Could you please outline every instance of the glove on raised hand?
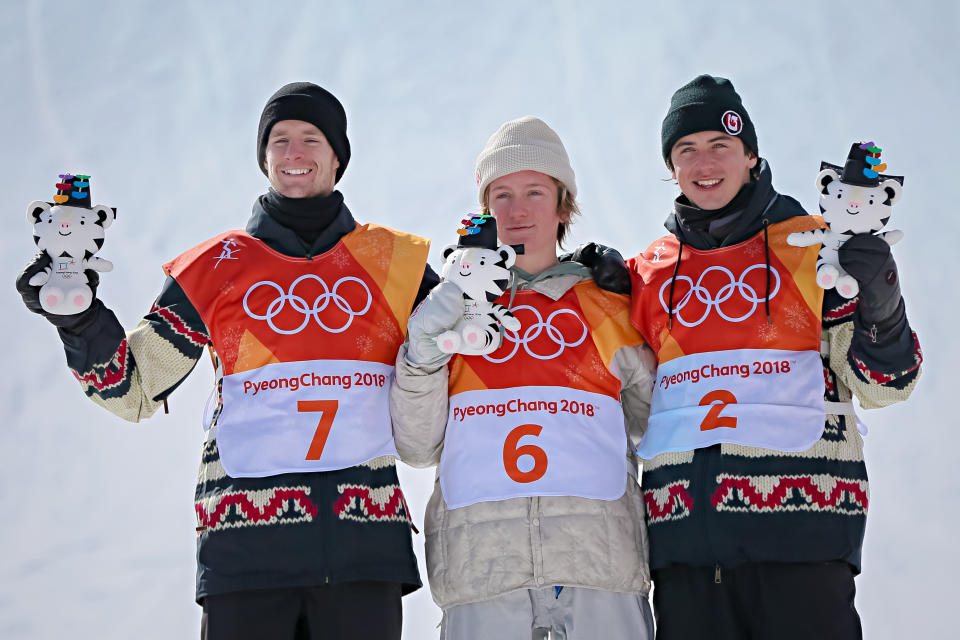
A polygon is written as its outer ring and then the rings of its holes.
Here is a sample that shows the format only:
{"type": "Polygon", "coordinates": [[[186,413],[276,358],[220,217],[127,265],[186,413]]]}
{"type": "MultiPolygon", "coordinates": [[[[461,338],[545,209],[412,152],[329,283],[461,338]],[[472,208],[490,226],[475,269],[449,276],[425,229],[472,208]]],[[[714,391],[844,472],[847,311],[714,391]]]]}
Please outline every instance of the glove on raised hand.
{"type": "Polygon", "coordinates": [[[29,285],[30,278],[50,267],[52,260],[46,252],[40,251],[17,278],[16,287],[22,298],[27,309],[44,317],[52,324],[58,328],[76,332],[86,327],[95,317],[97,308],[102,305],[96,297],[97,288],[99,283],[99,272],[88,268],[85,272],[93,297],[93,301],[87,309],[79,313],[71,315],[61,315],[49,313],[43,309],[40,300],[40,286],[29,285]]]}
{"type": "Polygon", "coordinates": [[[453,328],[464,315],[464,301],[462,289],[453,282],[444,281],[435,286],[414,312],[408,321],[408,342],[406,360],[412,365],[423,368],[436,368],[446,363],[452,354],[444,353],[438,348],[436,338],[441,334],[453,328]]]}
{"type": "Polygon", "coordinates": [[[560,257],[560,262],[571,261],[578,262],[590,268],[592,277],[595,283],[602,289],[616,293],[629,295],[632,289],[630,274],[622,256],[616,249],[592,242],[580,246],[570,254],[565,254],[560,257]]]}
{"type": "Polygon", "coordinates": [[[891,252],[890,245],[880,237],[870,234],[856,234],[848,239],[839,249],[839,261],[844,270],[856,279],[860,287],[859,295],[858,314],[864,323],[870,325],[886,325],[898,318],[901,301],[901,293],[897,267],[891,252]]]}

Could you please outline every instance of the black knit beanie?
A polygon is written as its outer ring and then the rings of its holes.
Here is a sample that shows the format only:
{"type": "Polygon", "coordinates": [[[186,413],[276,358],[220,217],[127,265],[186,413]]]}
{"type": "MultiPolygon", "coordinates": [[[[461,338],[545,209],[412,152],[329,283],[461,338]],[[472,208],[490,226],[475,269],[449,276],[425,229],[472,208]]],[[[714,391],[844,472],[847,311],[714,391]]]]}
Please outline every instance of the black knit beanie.
{"type": "Polygon", "coordinates": [[[721,131],[741,139],[746,149],[759,156],[756,133],[752,122],[732,84],[728,79],[706,75],[701,75],[679,89],[672,95],[670,107],[662,123],[661,132],[663,158],[668,164],[673,146],[682,137],[703,131],[721,131]]]}
{"type": "Polygon", "coordinates": [[[346,131],[347,124],[345,110],[337,98],[323,88],[308,82],[298,82],[285,85],[272,95],[264,108],[260,118],[258,130],[258,164],[265,175],[265,148],[270,131],[275,123],[285,120],[301,120],[315,125],[324,135],[331,146],[339,162],[339,167],[336,173],[336,181],[339,181],[350,159],[350,146],[346,131]]]}

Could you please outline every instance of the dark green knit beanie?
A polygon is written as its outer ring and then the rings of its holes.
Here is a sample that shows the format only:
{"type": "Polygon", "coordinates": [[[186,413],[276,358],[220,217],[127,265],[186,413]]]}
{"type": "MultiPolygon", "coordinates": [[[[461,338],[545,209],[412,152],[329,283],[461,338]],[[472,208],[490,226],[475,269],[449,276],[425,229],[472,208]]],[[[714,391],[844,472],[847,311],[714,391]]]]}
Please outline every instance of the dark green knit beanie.
{"type": "Polygon", "coordinates": [[[721,131],[741,139],[746,149],[758,155],[757,136],[752,122],[732,84],[728,79],[706,75],[701,75],[679,89],[672,95],[670,107],[663,121],[661,130],[663,158],[668,165],[672,148],[677,141],[685,136],[703,131],[721,131]]]}

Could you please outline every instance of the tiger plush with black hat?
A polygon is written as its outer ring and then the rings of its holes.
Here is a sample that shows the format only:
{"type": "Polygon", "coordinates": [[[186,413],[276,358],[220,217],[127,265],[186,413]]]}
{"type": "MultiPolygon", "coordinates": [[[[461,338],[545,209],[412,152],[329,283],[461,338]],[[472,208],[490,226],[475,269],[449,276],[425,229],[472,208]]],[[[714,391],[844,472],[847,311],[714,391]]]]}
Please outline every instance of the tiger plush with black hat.
{"type": "Polygon", "coordinates": [[[790,234],[786,239],[790,245],[804,247],[819,243],[823,245],[817,261],[817,283],[824,289],[835,288],[840,295],[848,299],[856,296],[860,290],[857,281],[841,267],[838,256],[839,248],[854,234],[871,233],[883,238],[890,246],[902,239],[903,233],[898,230],[880,231],[890,218],[892,205],[899,201],[902,192],[903,176],[882,175],[887,166],[880,161],[881,150],[871,142],[852,143],[845,165],[841,167],[823,162],[815,182],[821,194],[819,203],[822,217],[829,228],[790,234]]]}
{"type": "Polygon", "coordinates": [[[463,219],[464,227],[457,230],[460,237],[457,244],[445,247],[442,254],[444,261],[441,273],[442,279],[455,283],[463,292],[464,311],[462,319],[450,330],[439,335],[436,340],[439,351],[450,354],[481,355],[491,353],[499,347],[502,341],[501,326],[516,332],[520,327],[520,323],[507,308],[494,302],[507,288],[510,276],[509,269],[515,263],[517,250],[508,245],[497,246],[497,228],[495,218],[487,213],[463,219]]]}
{"type": "Polygon", "coordinates": [[[85,271],[91,269],[102,273],[113,270],[113,263],[93,255],[103,246],[106,228],[115,220],[116,209],[103,205],[91,206],[90,175],[60,174],[54,202],[34,201],[27,207],[27,219],[34,227],[34,240],[38,248],[50,256],[51,264],[28,280],[31,286],[41,286],[39,297],[43,310],[54,315],[71,315],[86,310],[93,300],[93,291],[90,287],[85,271]]]}

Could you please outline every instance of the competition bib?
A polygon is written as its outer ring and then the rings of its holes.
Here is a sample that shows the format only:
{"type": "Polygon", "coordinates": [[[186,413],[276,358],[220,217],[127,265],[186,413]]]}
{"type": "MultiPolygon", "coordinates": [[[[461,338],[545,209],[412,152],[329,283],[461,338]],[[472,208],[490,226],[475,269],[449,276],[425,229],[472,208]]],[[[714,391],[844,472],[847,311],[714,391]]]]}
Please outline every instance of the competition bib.
{"type": "Polygon", "coordinates": [[[822,436],[825,420],[823,363],[819,354],[823,290],[816,284],[817,247],[794,247],[786,243],[787,234],[824,227],[820,219],[813,216],[798,216],[769,227],[766,240],[762,232],[739,244],[704,251],[680,245],[673,235],[658,240],[644,254],[630,261],[634,276],[632,319],[657,353],[658,368],[648,427],[637,453],[646,460],[669,451],[688,451],[725,442],[790,452],[807,450],[822,436]]]}
{"type": "Polygon", "coordinates": [[[824,428],[825,410],[822,360],[817,352],[756,349],[698,353],[676,358],[659,365],[647,431],[638,449],[638,455],[647,460],[663,452],[691,450],[723,442],[794,452],[809,449],[820,437],[824,428]]]}
{"type": "MultiPolygon", "coordinates": [[[[375,225],[359,225],[331,249],[310,259],[283,255],[244,231],[230,231],[209,239],[164,265],[165,271],[178,282],[202,318],[213,344],[218,383],[204,416],[208,439],[216,439],[224,470],[232,477],[259,477],[291,472],[312,472],[346,468],[395,452],[388,408],[388,391],[396,355],[405,337],[407,317],[415,299],[427,257],[428,241],[375,225]]],[[[180,320],[173,309],[157,309],[177,327],[180,320]]],[[[203,336],[186,333],[186,338],[202,344],[203,336]]]]}
{"type": "Polygon", "coordinates": [[[260,477],[284,473],[324,471],[351,467],[380,456],[396,454],[389,417],[388,392],[394,367],[377,362],[315,360],[298,362],[275,363],[225,376],[222,381],[223,408],[215,428],[221,462],[230,477],[260,477]]]}
{"type": "Polygon", "coordinates": [[[439,470],[442,493],[447,507],[452,509],[480,502],[532,496],[574,496],[613,501],[624,494],[627,478],[626,458],[627,444],[620,402],[608,396],[564,387],[517,387],[463,392],[451,397],[444,447],[439,470]]]}

